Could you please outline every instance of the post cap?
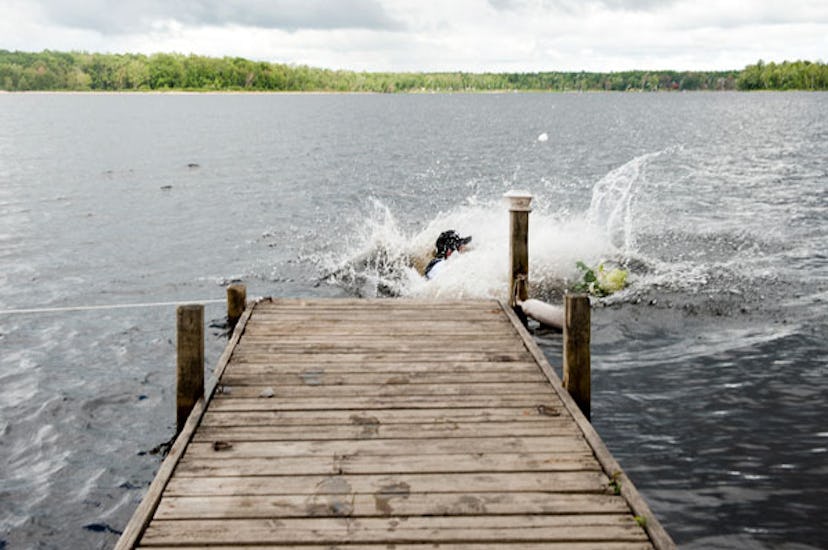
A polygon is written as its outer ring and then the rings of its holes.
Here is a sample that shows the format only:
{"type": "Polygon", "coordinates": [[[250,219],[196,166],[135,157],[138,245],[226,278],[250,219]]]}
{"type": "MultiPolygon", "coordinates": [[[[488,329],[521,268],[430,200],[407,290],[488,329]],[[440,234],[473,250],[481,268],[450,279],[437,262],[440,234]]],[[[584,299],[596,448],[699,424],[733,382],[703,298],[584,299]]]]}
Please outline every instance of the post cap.
{"type": "Polygon", "coordinates": [[[533,197],[530,192],[522,190],[510,190],[502,196],[508,201],[510,211],[520,211],[531,212],[530,204],[533,197]]]}

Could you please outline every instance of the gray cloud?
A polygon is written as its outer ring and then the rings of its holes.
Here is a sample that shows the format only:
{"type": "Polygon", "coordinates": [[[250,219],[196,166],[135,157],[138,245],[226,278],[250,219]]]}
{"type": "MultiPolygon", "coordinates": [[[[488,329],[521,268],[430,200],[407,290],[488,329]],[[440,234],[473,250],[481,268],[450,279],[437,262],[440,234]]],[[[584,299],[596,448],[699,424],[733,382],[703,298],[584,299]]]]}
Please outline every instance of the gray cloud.
{"type": "Polygon", "coordinates": [[[595,3],[606,7],[613,10],[628,11],[649,11],[655,8],[663,8],[668,7],[673,3],[673,0],[596,0],[595,3]]]}
{"type": "Polygon", "coordinates": [[[495,9],[499,11],[516,11],[526,7],[527,3],[526,0],[487,0],[489,5],[495,9]]]}
{"type": "Polygon", "coordinates": [[[74,0],[40,0],[40,7],[46,17],[58,25],[99,32],[108,35],[145,31],[160,22],[173,20],[186,25],[202,25],[225,26],[235,25],[291,31],[302,29],[352,29],[397,30],[403,26],[388,15],[377,0],[338,0],[332,3],[321,0],[148,0],[132,1],[88,0],[81,2],[74,0]]]}
{"type": "Polygon", "coordinates": [[[777,25],[825,23],[828,19],[828,7],[823,0],[803,0],[793,1],[788,4],[768,0],[762,1],[755,0],[748,9],[740,9],[735,2],[695,0],[486,0],[489,5],[497,11],[508,12],[522,16],[591,16],[597,13],[651,14],[661,18],[664,28],[683,30],[701,27],[712,27],[730,29],[760,25],[777,25]]]}
{"type": "Polygon", "coordinates": [[[576,13],[584,11],[591,6],[603,7],[615,11],[648,11],[669,6],[676,0],[533,0],[488,0],[489,5],[500,11],[520,11],[533,8],[539,8],[544,10],[568,13],[576,13]]]}

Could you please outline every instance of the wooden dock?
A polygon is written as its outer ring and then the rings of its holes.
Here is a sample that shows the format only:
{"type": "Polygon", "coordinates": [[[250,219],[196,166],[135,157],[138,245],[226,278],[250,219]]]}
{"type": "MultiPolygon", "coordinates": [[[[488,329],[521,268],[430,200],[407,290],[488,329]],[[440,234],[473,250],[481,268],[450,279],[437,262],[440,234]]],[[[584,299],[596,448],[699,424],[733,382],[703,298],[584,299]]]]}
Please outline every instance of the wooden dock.
{"type": "Polygon", "coordinates": [[[117,548],[250,547],[365,550],[370,549],[599,549],[631,550],[675,547],[671,540],[575,404],[510,307],[495,301],[418,302],[403,300],[263,300],[246,309],[208,387],[207,398],[198,402],[149,490],[120,539],[117,548]]]}

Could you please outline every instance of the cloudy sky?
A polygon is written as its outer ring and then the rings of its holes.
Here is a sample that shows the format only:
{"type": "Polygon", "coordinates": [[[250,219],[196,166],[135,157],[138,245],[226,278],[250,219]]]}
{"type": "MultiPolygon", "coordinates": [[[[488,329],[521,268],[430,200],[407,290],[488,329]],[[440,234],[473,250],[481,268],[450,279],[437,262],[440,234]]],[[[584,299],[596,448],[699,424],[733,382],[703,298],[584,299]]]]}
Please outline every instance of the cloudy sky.
{"type": "Polygon", "coordinates": [[[215,56],[232,56],[337,69],[384,71],[517,71],[665,69],[692,70],[739,69],[760,59],[771,61],[803,59],[828,62],[828,0],[0,0],[0,49],[34,51],[46,49],[100,52],[175,52],[215,56]]]}

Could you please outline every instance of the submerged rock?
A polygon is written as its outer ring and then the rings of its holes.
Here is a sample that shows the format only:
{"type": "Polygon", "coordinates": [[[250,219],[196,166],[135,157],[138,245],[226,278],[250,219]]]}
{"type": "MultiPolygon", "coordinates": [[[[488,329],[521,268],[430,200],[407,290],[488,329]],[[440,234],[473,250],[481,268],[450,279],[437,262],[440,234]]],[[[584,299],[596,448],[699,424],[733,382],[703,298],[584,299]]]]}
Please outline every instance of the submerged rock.
{"type": "Polygon", "coordinates": [[[84,525],[84,529],[95,532],[108,533],[118,534],[122,534],[122,531],[117,530],[105,523],[89,523],[91,524],[84,525]]]}

